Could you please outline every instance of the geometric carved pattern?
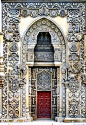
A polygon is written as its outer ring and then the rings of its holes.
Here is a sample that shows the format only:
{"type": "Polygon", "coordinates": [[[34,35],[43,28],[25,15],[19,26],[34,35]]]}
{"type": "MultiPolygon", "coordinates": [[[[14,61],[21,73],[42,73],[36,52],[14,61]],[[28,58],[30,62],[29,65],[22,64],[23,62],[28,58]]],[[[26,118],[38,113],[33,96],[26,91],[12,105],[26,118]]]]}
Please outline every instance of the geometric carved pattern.
{"type": "Polygon", "coordinates": [[[35,52],[35,62],[45,62],[43,61],[48,62],[52,62],[54,57],[53,55],[55,55],[51,52],[46,52],[48,53],[44,52],[40,53],[42,52],[35,52]]]}
{"type": "Polygon", "coordinates": [[[40,91],[48,91],[49,90],[50,92],[51,88],[51,74],[47,73],[49,72],[43,71],[41,72],[37,75],[37,90],[40,91]]]}

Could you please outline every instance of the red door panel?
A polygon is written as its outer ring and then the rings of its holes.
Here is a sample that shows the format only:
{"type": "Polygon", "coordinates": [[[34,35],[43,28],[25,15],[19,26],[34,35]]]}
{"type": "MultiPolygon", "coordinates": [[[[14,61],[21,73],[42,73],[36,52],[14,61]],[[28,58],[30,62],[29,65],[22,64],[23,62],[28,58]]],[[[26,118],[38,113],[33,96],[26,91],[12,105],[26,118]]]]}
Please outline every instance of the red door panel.
{"type": "Polygon", "coordinates": [[[50,118],[51,116],[51,92],[38,92],[37,95],[37,117],[40,118],[50,118]]]}

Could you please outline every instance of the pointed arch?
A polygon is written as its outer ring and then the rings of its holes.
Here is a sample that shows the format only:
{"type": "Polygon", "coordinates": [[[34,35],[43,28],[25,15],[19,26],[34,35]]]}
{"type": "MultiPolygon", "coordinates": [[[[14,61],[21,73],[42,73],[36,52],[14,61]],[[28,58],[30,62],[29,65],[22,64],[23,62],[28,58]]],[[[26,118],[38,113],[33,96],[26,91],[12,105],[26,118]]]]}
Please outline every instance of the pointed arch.
{"type": "Polygon", "coordinates": [[[53,22],[47,18],[43,17],[41,18],[40,18],[34,22],[29,27],[26,31],[23,38],[22,45],[22,61],[23,63],[28,62],[34,64],[34,49],[37,43],[37,37],[40,31],[41,32],[49,32],[49,33],[51,36],[51,44],[53,45],[54,49],[54,63],[58,62],[62,62],[65,63],[65,59],[64,59],[66,56],[66,51],[63,51],[67,49],[66,48],[65,39],[63,34],[59,27],[53,22]]]}

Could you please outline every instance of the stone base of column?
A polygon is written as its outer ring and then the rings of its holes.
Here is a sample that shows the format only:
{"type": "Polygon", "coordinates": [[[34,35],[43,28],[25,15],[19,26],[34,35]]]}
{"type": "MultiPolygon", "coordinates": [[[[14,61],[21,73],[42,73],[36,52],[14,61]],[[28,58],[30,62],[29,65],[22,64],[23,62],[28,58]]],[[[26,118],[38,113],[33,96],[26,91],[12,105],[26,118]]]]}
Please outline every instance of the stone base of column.
{"type": "Polygon", "coordinates": [[[4,119],[0,119],[0,122],[29,122],[33,121],[33,118],[31,117],[25,118],[27,117],[20,117],[22,118],[17,118],[9,119],[11,118],[4,119]]]}
{"type": "Polygon", "coordinates": [[[64,121],[64,117],[55,117],[55,121],[58,122],[63,122],[64,121]]]}

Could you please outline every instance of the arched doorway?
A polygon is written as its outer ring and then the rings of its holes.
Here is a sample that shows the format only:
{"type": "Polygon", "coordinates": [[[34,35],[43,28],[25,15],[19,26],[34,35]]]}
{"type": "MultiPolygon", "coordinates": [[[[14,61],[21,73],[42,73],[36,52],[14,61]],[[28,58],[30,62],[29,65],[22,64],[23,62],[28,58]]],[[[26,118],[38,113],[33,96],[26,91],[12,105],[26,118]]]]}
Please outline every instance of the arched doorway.
{"type": "MultiPolygon", "coordinates": [[[[57,96],[56,91],[57,87],[57,83],[56,78],[57,80],[56,72],[56,68],[54,67],[50,67],[44,66],[46,67],[41,66],[41,67],[39,66],[37,67],[33,67],[32,70],[32,77],[31,81],[32,79],[31,85],[32,83],[32,90],[31,88],[32,92],[31,90],[32,95],[31,100],[32,98],[31,110],[32,116],[36,116],[38,118],[55,118],[57,115],[57,96]],[[35,107],[36,113],[36,115],[33,110],[35,107]],[[33,91],[34,89],[35,87],[36,93],[35,91],[35,95],[33,91]],[[34,103],[34,98],[36,101],[36,103],[34,103]],[[53,75],[53,70],[55,70],[54,73],[53,75]],[[54,79],[54,81],[51,80],[54,79]],[[35,79],[32,78],[34,77],[35,79]],[[33,87],[34,85],[34,88],[33,87]]],[[[39,32],[38,36],[37,37],[37,43],[34,50],[34,62],[38,63],[41,62],[41,63],[44,62],[48,63],[50,62],[54,63],[54,49],[51,43],[51,34],[50,36],[49,32],[39,32]]]]}
{"type": "MultiPolygon", "coordinates": [[[[45,71],[46,73],[51,75],[51,84],[50,90],[49,90],[44,89],[48,92],[49,91],[51,92],[51,113],[50,118],[54,119],[54,118],[59,116],[60,115],[59,112],[63,106],[64,113],[64,117],[65,115],[66,110],[65,107],[65,102],[60,101],[67,95],[65,95],[66,93],[64,93],[64,95],[60,93],[60,88],[65,92],[65,87],[66,86],[62,85],[63,88],[59,87],[61,86],[61,78],[66,76],[66,72],[64,67],[63,69],[62,65],[65,65],[66,61],[66,47],[63,35],[59,28],[51,21],[45,18],[41,18],[32,24],[27,31],[24,38],[23,47],[21,48],[27,48],[26,49],[26,51],[23,51],[23,49],[22,50],[22,61],[23,63],[27,62],[26,63],[29,68],[28,69],[29,74],[28,75],[29,93],[29,110],[31,113],[30,115],[35,119],[37,119],[37,93],[39,92],[38,87],[38,77],[41,72],[43,74],[45,71]],[[44,44],[42,45],[40,42],[40,38],[42,41],[42,39],[44,40],[44,44]],[[51,59],[50,55],[51,53],[52,57],[51,59]],[[62,72],[61,73],[61,69],[62,67],[62,72]],[[48,40],[48,42],[45,41],[48,40]],[[42,49],[40,48],[43,47],[42,49]],[[48,51],[49,50],[51,51],[48,51]],[[46,55],[48,56],[45,56],[46,55]]],[[[44,90],[41,90],[41,92],[44,92],[44,90]]],[[[41,87],[44,88],[46,87],[41,87]]]]}

